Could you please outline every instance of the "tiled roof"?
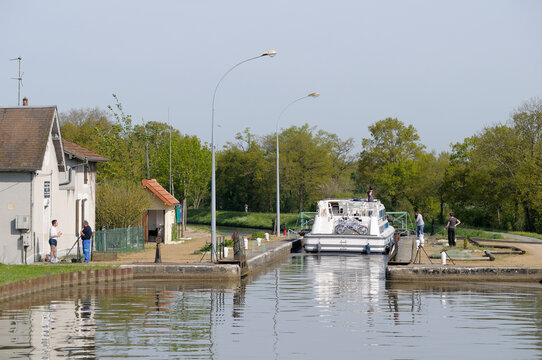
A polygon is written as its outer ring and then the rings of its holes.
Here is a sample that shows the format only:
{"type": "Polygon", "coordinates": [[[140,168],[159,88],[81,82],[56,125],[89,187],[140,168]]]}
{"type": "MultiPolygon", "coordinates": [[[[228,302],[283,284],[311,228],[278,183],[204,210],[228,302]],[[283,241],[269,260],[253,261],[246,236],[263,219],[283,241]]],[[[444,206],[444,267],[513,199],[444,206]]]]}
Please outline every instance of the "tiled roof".
{"type": "Polygon", "coordinates": [[[41,169],[48,140],[51,133],[52,122],[57,107],[51,106],[49,107],[30,107],[0,108],[0,170],[31,171],[41,169]]]}
{"type": "Polygon", "coordinates": [[[154,194],[162,201],[169,206],[173,206],[181,203],[160,185],[155,179],[148,180],[143,178],[142,184],[154,194]]]}
{"type": "Polygon", "coordinates": [[[88,149],[69,141],[62,139],[63,144],[63,148],[65,153],[82,160],[87,160],[91,162],[104,162],[110,160],[88,149]]]}

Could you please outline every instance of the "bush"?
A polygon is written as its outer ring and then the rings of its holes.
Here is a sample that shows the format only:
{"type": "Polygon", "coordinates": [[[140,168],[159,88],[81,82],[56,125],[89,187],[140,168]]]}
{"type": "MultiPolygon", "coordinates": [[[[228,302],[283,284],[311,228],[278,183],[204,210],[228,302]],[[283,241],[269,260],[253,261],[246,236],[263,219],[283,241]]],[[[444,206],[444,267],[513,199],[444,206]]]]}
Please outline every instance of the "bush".
{"type": "Polygon", "coordinates": [[[129,226],[135,226],[140,225],[142,216],[145,210],[150,207],[151,203],[150,194],[141,185],[126,181],[116,181],[106,180],[97,184],[96,197],[96,228],[100,228],[104,226],[109,229],[114,228],[126,228],[129,226]]]}

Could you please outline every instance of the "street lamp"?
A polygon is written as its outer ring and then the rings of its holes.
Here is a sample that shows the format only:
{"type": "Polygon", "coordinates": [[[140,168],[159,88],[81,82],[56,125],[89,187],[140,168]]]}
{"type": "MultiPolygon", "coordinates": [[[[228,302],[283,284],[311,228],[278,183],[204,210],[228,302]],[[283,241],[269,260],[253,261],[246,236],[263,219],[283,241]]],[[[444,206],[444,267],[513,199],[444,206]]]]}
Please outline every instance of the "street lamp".
{"type": "Polygon", "coordinates": [[[276,147],[277,151],[276,160],[276,194],[277,198],[276,209],[276,223],[277,235],[280,235],[280,192],[279,169],[279,123],[281,118],[284,113],[290,106],[299,101],[306,98],[311,97],[316,98],[321,94],[317,92],[314,92],[307,95],[297,99],[288,104],[281,112],[277,120],[276,129],[276,147]]]}
{"type": "Polygon", "coordinates": [[[215,102],[216,94],[220,84],[229,73],[234,69],[240,65],[246,62],[260,58],[266,56],[273,57],[278,53],[274,50],[269,50],[256,57],[249,58],[238,63],[229,69],[220,79],[216,86],[213,94],[212,105],[212,177],[211,202],[212,209],[211,220],[211,258],[212,262],[216,262],[217,258],[216,257],[216,192],[215,169],[215,137],[214,139],[215,121],[214,117],[215,111],[215,102]]]}

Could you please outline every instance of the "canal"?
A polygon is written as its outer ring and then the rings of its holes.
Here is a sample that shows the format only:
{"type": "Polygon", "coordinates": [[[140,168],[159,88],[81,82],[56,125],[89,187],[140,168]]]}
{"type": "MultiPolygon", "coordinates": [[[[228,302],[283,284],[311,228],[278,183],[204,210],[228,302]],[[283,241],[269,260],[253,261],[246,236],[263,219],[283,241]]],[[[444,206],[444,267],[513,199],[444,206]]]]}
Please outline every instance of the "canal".
{"type": "Polygon", "coordinates": [[[380,255],[362,256],[324,256],[294,254],[281,262],[240,282],[216,283],[162,281],[132,281],[75,288],[59,289],[22,297],[1,303],[0,320],[0,359],[48,359],[52,358],[89,359],[331,359],[449,359],[466,358],[489,359],[533,359],[542,357],[542,289],[541,285],[522,285],[483,283],[460,284],[454,283],[417,283],[389,284],[384,279],[385,257],[380,255]]]}

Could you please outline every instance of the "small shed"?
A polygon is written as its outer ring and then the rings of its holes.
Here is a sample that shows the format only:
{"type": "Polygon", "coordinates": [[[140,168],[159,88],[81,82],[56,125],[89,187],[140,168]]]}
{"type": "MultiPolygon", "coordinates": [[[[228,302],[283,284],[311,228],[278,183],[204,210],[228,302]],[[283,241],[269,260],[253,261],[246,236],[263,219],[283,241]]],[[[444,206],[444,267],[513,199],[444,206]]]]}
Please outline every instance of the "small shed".
{"type": "Polygon", "coordinates": [[[180,205],[180,202],[160,185],[155,179],[143,179],[142,184],[152,195],[152,206],[143,213],[143,223],[145,230],[145,242],[156,242],[156,239],[159,234],[159,228],[163,226],[164,233],[163,235],[165,243],[171,243],[173,239],[172,236],[173,235],[172,230],[175,225],[176,218],[175,215],[175,206],[180,205]]]}

